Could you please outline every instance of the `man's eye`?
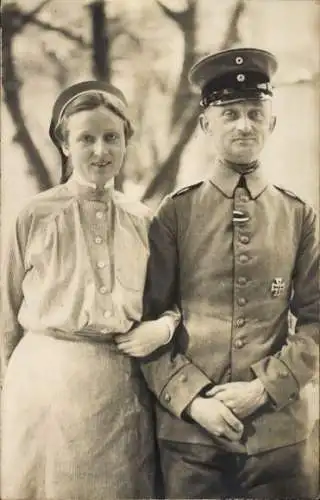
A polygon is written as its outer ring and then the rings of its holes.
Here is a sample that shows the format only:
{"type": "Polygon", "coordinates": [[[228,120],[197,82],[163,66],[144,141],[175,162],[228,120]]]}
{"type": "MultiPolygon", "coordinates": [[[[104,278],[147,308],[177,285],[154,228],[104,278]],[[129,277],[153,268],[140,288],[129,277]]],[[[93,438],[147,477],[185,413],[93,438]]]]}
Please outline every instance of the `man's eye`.
{"type": "Polygon", "coordinates": [[[223,116],[229,119],[232,119],[236,117],[236,114],[234,110],[226,109],[225,111],[224,109],[223,116]]]}
{"type": "Polygon", "coordinates": [[[254,110],[253,110],[249,113],[249,117],[254,120],[259,120],[263,119],[264,116],[262,111],[258,109],[254,110]]]}

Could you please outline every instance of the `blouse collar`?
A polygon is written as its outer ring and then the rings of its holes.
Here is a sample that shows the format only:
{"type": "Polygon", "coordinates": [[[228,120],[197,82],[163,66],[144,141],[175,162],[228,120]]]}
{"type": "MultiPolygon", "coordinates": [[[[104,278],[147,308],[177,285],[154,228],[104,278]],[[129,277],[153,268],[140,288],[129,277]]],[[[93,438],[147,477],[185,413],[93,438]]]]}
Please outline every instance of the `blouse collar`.
{"type": "Polygon", "coordinates": [[[74,195],[81,198],[94,201],[104,201],[106,202],[110,200],[114,189],[114,177],[106,183],[103,188],[99,188],[93,183],[87,182],[80,176],[73,173],[69,180],[67,181],[66,186],[69,191],[74,195]]]}

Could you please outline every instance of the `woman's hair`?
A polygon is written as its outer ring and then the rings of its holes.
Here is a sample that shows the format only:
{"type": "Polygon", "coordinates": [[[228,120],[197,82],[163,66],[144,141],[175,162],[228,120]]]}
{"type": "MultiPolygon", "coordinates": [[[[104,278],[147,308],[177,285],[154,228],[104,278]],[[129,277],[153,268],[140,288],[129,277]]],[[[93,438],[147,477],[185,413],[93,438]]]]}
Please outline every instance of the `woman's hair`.
{"type": "Polygon", "coordinates": [[[55,130],[55,134],[59,139],[62,142],[66,140],[68,136],[68,130],[67,126],[68,118],[78,112],[86,110],[91,110],[103,106],[111,111],[123,120],[124,126],[125,142],[127,143],[133,133],[133,129],[129,121],[118,108],[109,102],[104,93],[98,91],[84,94],[75,97],[66,107],[61,118],[58,123],[55,130]]]}

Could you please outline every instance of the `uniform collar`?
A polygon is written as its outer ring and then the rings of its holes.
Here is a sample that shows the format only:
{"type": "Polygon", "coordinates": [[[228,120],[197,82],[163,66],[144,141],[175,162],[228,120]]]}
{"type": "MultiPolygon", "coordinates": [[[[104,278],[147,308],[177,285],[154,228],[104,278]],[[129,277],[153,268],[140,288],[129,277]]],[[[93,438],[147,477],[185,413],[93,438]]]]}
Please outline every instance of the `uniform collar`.
{"type": "Polygon", "coordinates": [[[74,195],[80,198],[89,200],[94,201],[102,201],[107,202],[111,199],[114,188],[114,180],[109,181],[102,189],[97,188],[94,184],[84,182],[80,179],[72,175],[65,185],[70,192],[74,195]]]}
{"type": "MultiPolygon", "coordinates": [[[[209,181],[213,184],[229,198],[233,197],[235,189],[239,181],[241,174],[236,171],[228,164],[220,160],[216,160],[214,172],[209,181]]],[[[268,185],[268,181],[264,174],[262,165],[258,164],[258,167],[252,172],[245,174],[245,177],[248,190],[253,199],[257,198],[265,189],[268,185]]]]}

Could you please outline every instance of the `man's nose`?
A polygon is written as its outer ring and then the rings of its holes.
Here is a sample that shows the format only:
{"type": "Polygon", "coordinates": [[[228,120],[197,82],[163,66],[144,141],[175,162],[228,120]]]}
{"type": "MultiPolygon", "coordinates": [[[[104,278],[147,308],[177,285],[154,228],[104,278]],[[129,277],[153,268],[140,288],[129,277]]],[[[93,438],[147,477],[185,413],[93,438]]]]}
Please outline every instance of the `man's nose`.
{"type": "Polygon", "coordinates": [[[251,125],[251,121],[248,116],[244,115],[243,115],[239,117],[236,124],[238,130],[243,132],[246,133],[250,132],[252,124],[251,125]]]}

